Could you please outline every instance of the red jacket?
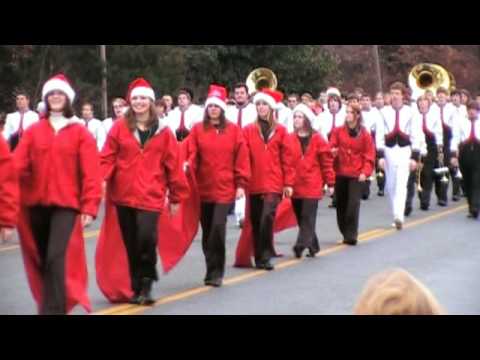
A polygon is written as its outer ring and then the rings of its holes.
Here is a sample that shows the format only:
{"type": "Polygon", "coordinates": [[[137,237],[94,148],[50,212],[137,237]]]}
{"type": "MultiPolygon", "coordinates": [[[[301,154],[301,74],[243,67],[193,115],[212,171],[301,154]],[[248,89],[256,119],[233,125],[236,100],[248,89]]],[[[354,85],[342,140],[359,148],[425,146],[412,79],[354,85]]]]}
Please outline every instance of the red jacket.
{"type": "Polygon", "coordinates": [[[335,173],[333,169],[333,156],[329,145],[320,134],[314,133],[305,154],[303,154],[301,144],[297,134],[290,135],[295,164],[297,164],[296,171],[296,179],[293,198],[318,199],[323,199],[323,194],[325,184],[332,188],[335,184],[335,173]]]}
{"type": "Polygon", "coordinates": [[[13,157],[10,152],[7,144],[4,139],[0,135],[0,228],[6,227],[10,228],[14,228],[17,223],[19,208],[19,190],[17,172],[14,165],[13,157]]]}
{"type": "Polygon", "coordinates": [[[179,149],[177,141],[170,129],[164,126],[159,128],[157,132],[142,149],[136,133],[132,133],[128,127],[125,119],[119,119],[114,124],[109,134],[101,155],[102,172],[104,179],[108,182],[111,199],[116,205],[121,205],[147,211],[162,212],[165,206],[167,189],[169,192],[169,199],[171,203],[178,203],[187,198],[189,194],[189,187],[182,167],[179,161],[179,149]]]}
{"type": "Polygon", "coordinates": [[[24,134],[15,152],[15,160],[21,179],[21,201],[27,206],[54,206],[74,209],[84,214],[96,217],[101,198],[101,176],[98,151],[94,139],[83,124],[73,119],[56,134],[48,119],[43,119],[37,123],[31,126],[24,134]]]}
{"type": "Polygon", "coordinates": [[[246,189],[250,178],[250,166],[247,147],[241,129],[228,121],[226,127],[222,132],[212,127],[205,129],[203,123],[197,124],[192,130],[190,137],[188,161],[193,172],[195,173],[201,200],[205,202],[223,203],[226,204],[234,202],[236,194],[236,189],[241,188],[246,189]]]}
{"type": "Polygon", "coordinates": [[[276,125],[266,145],[258,124],[254,123],[244,128],[244,136],[246,140],[249,152],[252,175],[249,187],[249,194],[282,193],[285,186],[293,187],[295,180],[295,166],[293,160],[293,156],[287,131],[282,125],[276,125]]]}
{"type": "Polygon", "coordinates": [[[335,159],[334,168],[337,175],[338,176],[357,178],[363,173],[367,178],[371,176],[374,170],[376,154],[374,145],[371,136],[365,128],[361,126],[360,134],[355,138],[351,136],[347,125],[334,130],[330,141],[330,145],[332,149],[338,148],[338,153],[335,159]]]}

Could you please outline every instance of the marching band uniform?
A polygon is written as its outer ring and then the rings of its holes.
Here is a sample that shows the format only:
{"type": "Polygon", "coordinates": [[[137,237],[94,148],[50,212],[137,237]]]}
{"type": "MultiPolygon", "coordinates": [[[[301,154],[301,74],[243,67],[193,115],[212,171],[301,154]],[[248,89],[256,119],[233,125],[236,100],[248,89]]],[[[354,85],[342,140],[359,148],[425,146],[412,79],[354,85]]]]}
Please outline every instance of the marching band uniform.
{"type": "MultiPolygon", "coordinates": [[[[257,114],[256,107],[252,102],[248,102],[242,106],[236,105],[227,107],[226,116],[227,119],[235,124],[242,129],[256,122],[258,116],[257,114]]],[[[236,217],[237,225],[242,228],[245,217],[246,198],[244,197],[237,200],[236,199],[234,212],[236,217]]]]}
{"type": "MultiPolygon", "coordinates": [[[[87,273],[80,214],[96,217],[101,198],[101,182],[98,152],[94,140],[81,121],[74,117],[69,119],[64,117],[62,113],[50,113],[50,117],[41,120],[30,127],[24,134],[22,140],[15,152],[15,161],[21,178],[22,200],[22,212],[19,230],[25,265],[33,294],[38,303],[41,314],[67,314],[78,302],[89,311],[90,307],[87,292],[87,273]]],[[[42,91],[44,102],[51,91],[62,91],[73,104],[75,94],[68,81],[63,75],[58,75],[45,83],[42,91]]]]}
{"type": "MultiPolygon", "coordinates": [[[[137,304],[150,305],[153,301],[151,297],[151,289],[154,281],[158,281],[157,265],[157,226],[160,215],[164,209],[167,193],[171,204],[178,204],[189,195],[189,188],[179,162],[179,149],[175,137],[169,128],[158,121],[149,129],[143,132],[139,129],[131,130],[126,119],[119,119],[112,127],[101,155],[101,161],[103,177],[108,183],[109,198],[116,208],[120,228],[128,259],[131,286],[134,296],[130,302],[137,304]]],[[[129,87],[128,101],[137,96],[145,96],[155,101],[155,94],[149,83],[142,79],[136,79],[129,87]]]]}
{"type": "MultiPolygon", "coordinates": [[[[296,168],[296,178],[292,200],[293,207],[299,227],[299,232],[296,244],[294,250],[297,258],[301,258],[302,254],[305,249],[309,249],[309,256],[313,257],[321,250],[316,232],[316,221],[319,201],[323,198],[323,190],[326,183],[330,189],[335,186],[335,174],[333,168],[333,156],[329,145],[319,133],[315,132],[306,137],[302,137],[295,133],[290,135],[290,139],[296,168]]],[[[315,120],[315,115],[305,104],[300,104],[294,110],[292,114],[299,112],[303,113],[306,119],[311,123],[315,120]]]]}
{"type": "Polygon", "coordinates": [[[412,109],[408,106],[403,105],[400,109],[395,109],[391,106],[385,107],[381,112],[383,119],[377,126],[376,138],[378,155],[380,159],[385,159],[386,188],[390,198],[391,206],[397,229],[401,229],[404,223],[406,202],[407,198],[407,186],[410,175],[410,160],[418,161],[420,155],[422,136],[420,125],[415,121],[412,109]]]}
{"type": "Polygon", "coordinates": [[[21,113],[18,111],[14,113],[8,114],[6,120],[5,125],[3,131],[3,136],[5,140],[9,143],[12,153],[18,145],[20,139],[28,128],[39,121],[39,117],[37,113],[33,111],[29,110],[27,112],[21,113]]]}
{"type": "MultiPolygon", "coordinates": [[[[271,270],[275,269],[269,260],[274,256],[273,241],[273,230],[275,215],[285,187],[293,187],[295,180],[295,168],[290,144],[288,138],[287,130],[280,124],[271,124],[259,118],[256,123],[247,126],[244,130],[244,134],[249,151],[251,167],[251,179],[248,190],[250,198],[250,214],[253,232],[256,268],[271,270]]],[[[282,100],[282,93],[265,89],[255,94],[254,101],[255,105],[260,101],[266,102],[273,112],[277,107],[277,103],[282,100]]]]}
{"type": "Polygon", "coordinates": [[[458,157],[461,171],[463,175],[464,183],[469,206],[469,211],[472,218],[478,218],[480,209],[480,119],[478,117],[473,120],[466,118],[461,118],[458,122],[458,129],[455,133],[451,148],[452,157],[458,157]]]}
{"type": "Polygon", "coordinates": [[[191,104],[185,111],[182,111],[179,106],[170,112],[169,112],[165,122],[176,136],[178,141],[183,141],[188,135],[194,126],[194,125],[203,121],[204,113],[203,108],[195,104],[191,104]]]}
{"type": "MultiPolygon", "coordinates": [[[[450,177],[452,182],[453,188],[453,201],[459,201],[460,199],[461,191],[460,180],[457,175],[458,169],[453,168],[450,164],[451,155],[450,153],[452,138],[458,124],[459,119],[457,115],[459,111],[453,104],[448,103],[443,107],[441,107],[437,104],[432,105],[442,123],[443,129],[443,136],[444,144],[443,142],[445,162],[450,169],[450,177]]],[[[460,109],[460,113],[464,112],[460,109]]]]}
{"type": "Polygon", "coordinates": [[[4,139],[0,137],[0,230],[3,228],[8,228],[12,229],[16,227],[18,219],[19,205],[19,190],[17,173],[14,165],[13,156],[10,152],[8,145],[4,139]]]}
{"type": "Polygon", "coordinates": [[[344,105],[337,114],[333,114],[328,110],[322,113],[317,117],[317,121],[313,124],[315,130],[320,132],[324,137],[327,141],[331,136],[333,132],[336,128],[340,128],[344,126],[345,123],[346,113],[344,110],[344,105]]]}
{"type": "Polygon", "coordinates": [[[430,201],[433,184],[435,184],[435,190],[440,205],[445,206],[447,203],[447,186],[441,182],[441,176],[436,175],[434,170],[440,166],[438,159],[440,154],[443,153],[443,146],[444,142],[443,135],[443,128],[440,120],[431,110],[426,114],[416,114],[417,120],[422,126],[422,130],[425,136],[427,148],[427,154],[424,158],[423,163],[423,168],[420,179],[421,181],[422,192],[420,194],[421,210],[428,210],[430,205],[430,201]]]}
{"type": "MultiPolygon", "coordinates": [[[[383,121],[380,112],[376,108],[372,108],[366,112],[366,110],[362,111],[362,117],[363,125],[367,131],[371,134],[375,146],[376,129],[378,121],[383,121]]],[[[384,191],[385,185],[385,177],[383,172],[378,167],[378,160],[376,157],[376,169],[375,174],[380,174],[376,176],[377,180],[377,183],[380,195],[382,195],[384,191]]],[[[364,191],[362,195],[362,200],[368,200],[370,196],[370,192],[371,181],[369,177],[365,184],[364,191]]]]}
{"type": "Polygon", "coordinates": [[[82,120],[87,128],[94,138],[96,142],[97,148],[100,152],[101,151],[105,143],[106,139],[106,133],[107,135],[105,128],[103,124],[100,120],[94,118],[90,120],[82,119],[82,120]]]}
{"type": "MultiPolygon", "coordinates": [[[[205,284],[217,287],[221,286],[225,271],[225,263],[226,251],[225,246],[227,217],[229,209],[235,200],[237,189],[246,189],[250,178],[250,167],[248,151],[241,128],[228,121],[224,125],[217,128],[208,123],[199,123],[194,126],[190,135],[189,152],[189,170],[195,172],[201,201],[201,221],[203,232],[202,242],[203,250],[206,260],[207,274],[205,278],[205,284]]],[[[227,92],[225,88],[212,85],[210,89],[208,98],[205,105],[206,113],[211,104],[217,105],[225,111],[226,105],[227,92]]]]}
{"type": "Polygon", "coordinates": [[[350,129],[346,123],[343,127],[335,129],[331,136],[330,145],[332,149],[339,149],[334,162],[334,167],[336,175],[336,182],[335,191],[337,198],[337,219],[339,228],[344,238],[344,243],[348,245],[356,245],[358,241],[359,217],[363,184],[359,182],[359,177],[363,174],[367,179],[372,175],[375,165],[375,147],[371,136],[365,127],[360,124],[358,124],[356,129],[350,129]]]}

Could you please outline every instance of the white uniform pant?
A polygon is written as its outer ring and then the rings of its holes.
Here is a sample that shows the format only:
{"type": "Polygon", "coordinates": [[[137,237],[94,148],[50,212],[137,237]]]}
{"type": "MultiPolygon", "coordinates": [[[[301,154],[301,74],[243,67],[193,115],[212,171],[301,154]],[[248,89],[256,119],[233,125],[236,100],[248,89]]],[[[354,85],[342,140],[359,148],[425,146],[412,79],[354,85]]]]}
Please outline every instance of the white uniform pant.
{"type": "Polygon", "coordinates": [[[412,152],[411,147],[408,146],[403,148],[398,146],[391,148],[385,148],[385,160],[386,190],[389,197],[394,219],[404,222],[405,218],[405,211],[407,195],[407,189],[410,172],[410,163],[412,152]]]}
{"type": "Polygon", "coordinates": [[[238,224],[245,219],[246,199],[246,197],[244,197],[236,201],[235,206],[235,210],[234,210],[237,222],[237,224],[238,224]]]}

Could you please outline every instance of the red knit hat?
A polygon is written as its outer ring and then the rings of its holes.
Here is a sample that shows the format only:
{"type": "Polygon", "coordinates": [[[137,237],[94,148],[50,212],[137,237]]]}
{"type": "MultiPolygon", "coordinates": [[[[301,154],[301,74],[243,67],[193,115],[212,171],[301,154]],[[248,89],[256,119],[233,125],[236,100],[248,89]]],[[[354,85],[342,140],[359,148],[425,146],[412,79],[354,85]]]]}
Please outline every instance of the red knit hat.
{"type": "Polygon", "coordinates": [[[148,81],[143,78],[139,78],[135,80],[129,85],[127,96],[127,101],[130,102],[133,97],[138,96],[142,96],[147,97],[153,100],[154,102],[156,100],[155,93],[151,85],[148,81]]]}
{"type": "Polygon", "coordinates": [[[60,91],[64,93],[69,99],[72,104],[75,99],[75,92],[72,87],[68,78],[64,74],[60,73],[60,74],[56,75],[47,81],[44,85],[42,91],[42,98],[45,103],[46,101],[46,96],[53,91],[60,91]]]}
{"type": "Polygon", "coordinates": [[[211,85],[209,89],[208,96],[207,100],[205,104],[205,108],[208,108],[208,106],[213,104],[218,106],[224,110],[225,111],[227,110],[227,106],[226,103],[228,95],[226,88],[218,85],[211,85]]]}

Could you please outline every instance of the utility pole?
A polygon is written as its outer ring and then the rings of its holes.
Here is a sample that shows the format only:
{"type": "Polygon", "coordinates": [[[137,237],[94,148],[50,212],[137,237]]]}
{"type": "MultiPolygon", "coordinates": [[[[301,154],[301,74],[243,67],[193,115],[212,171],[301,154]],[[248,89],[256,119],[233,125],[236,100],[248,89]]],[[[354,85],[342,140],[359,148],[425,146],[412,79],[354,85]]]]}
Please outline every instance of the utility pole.
{"type": "Polygon", "coordinates": [[[377,45],[373,45],[373,53],[375,64],[377,76],[377,84],[378,90],[379,92],[383,92],[383,83],[381,67],[380,59],[379,46],[377,45]]]}
{"type": "Polygon", "coordinates": [[[107,66],[106,49],[106,45],[100,45],[100,53],[102,65],[102,103],[103,109],[104,119],[108,117],[108,100],[107,85],[108,87],[107,78],[107,66]]]}

